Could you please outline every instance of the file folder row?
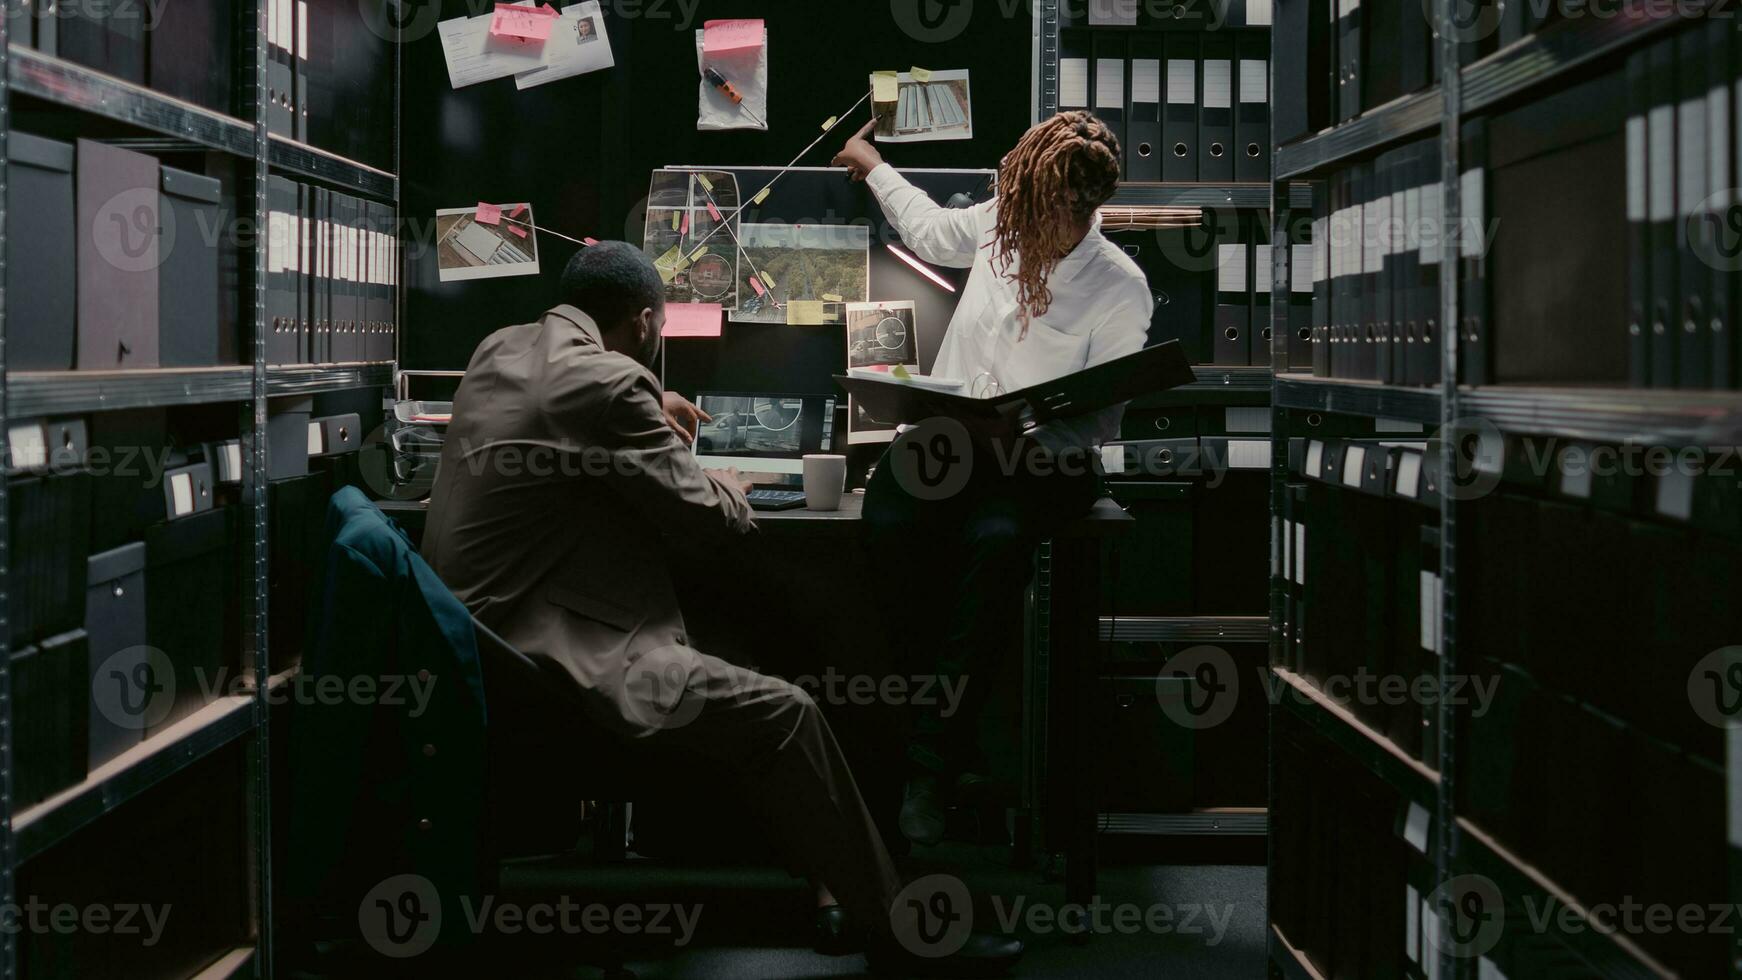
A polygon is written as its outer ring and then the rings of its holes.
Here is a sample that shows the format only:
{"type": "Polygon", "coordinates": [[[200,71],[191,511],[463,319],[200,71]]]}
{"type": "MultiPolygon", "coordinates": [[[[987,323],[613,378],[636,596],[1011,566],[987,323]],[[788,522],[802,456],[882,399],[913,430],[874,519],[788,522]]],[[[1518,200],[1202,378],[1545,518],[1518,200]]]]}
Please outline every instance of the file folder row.
{"type": "Polygon", "coordinates": [[[175,0],[166,4],[115,0],[105,3],[64,0],[7,0],[5,5],[9,41],[169,95],[226,114],[235,114],[234,98],[235,5],[227,0],[175,0]]]}
{"type": "Polygon", "coordinates": [[[391,207],[274,175],[268,186],[267,359],[270,364],[310,364],[391,361],[394,357],[399,244],[395,231],[395,212],[391,207]]]}
{"type": "MultiPolygon", "coordinates": [[[[1274,137],[1280,145],[1351,119],[1364,112],[1436,83],[1439,75],[1439,45],[1427,18],[1428,7],[1419,3],[1362,3],[1358,0],[1277,0],[1275,35],[1276,65],[1276,123],[1274,137]]],[[[1493,38],[1470,41],[1470,60],[1493,48],[1493,38]]]]}
{"type": "MultiPolygon", "coordinates": [[[[1299,482],[1289,484],[1282,499],[1277,575],[1285,584],[1285,666],[1323,687],[1346,685],[1361,677],[1395,677],[1411,687],[1436,674],[1440,640],[1437,518],[1423,503],[1437,503],[1437,456],[1430,458],[1419,445],[1330,439],[1291,444],[1291,464],[1298,464],[1299,482]]],[[[1350,712],[1408,756],[1434,766],[1436,710],[1413,701],[1361,700],[1347,705],[1350,712]]]]}
{"type": "Polygon", "coordinates": [[[87,139],[70,144],[15,131],[10,134],[7,167],[7,218],[8,369],[22,371],[213,366],[237,361],[233,292],[220,287],[237,276],[237,251],[228,233],[234,195],[219,178],[160,165],[155,157],[87,139]]]}
{"type": "Polygon", "coordinates": [[[395,127],[394,56],[390,42],[391,26],[403,14],[389,10],[389,0],[262,0],[266,8],[266,117],[269,133],[317,147],[382,168],[392,166],[395,127]]]}
{"type": "MultiPolygon", "coordinates": [[[[1276,783],[1271,815],[1272,833],[1278,835],[1272,872],[1272,922],[1323,977],[1359,977],[1365,980],[1422,980],[1440,976],[1434,935],[1436,874],[1432,853],[1434,829],[1430,809],[1351,761],[1344,752],[1284,710],[1275,711],[1276,783]]],[[[1482,980],[1507,976],[1485,961],[1482,980]]],[[[1298,697],[1292,690],[1281,696],[1298,697]]]]}
{"type": "MultiPolygon", "coordinates": [[[[1454,235],[1442,219],[1443,193],[1439,180],[1439,148],[1436,140],[1420,140],[1385,152],[1335,173],[1316,189],[1314,214],[1301,242],[1292,242],[1290,296],[1305,302],[1304,286],[1310,285],[1310,354],[1300,343],[1299,323],[1307,311],[1291,302],[1288,366],[1301,369],[1309,356],[1313,376],[1373,381],[1412,386],[1440,384],[1439,262],[1448,242],[1467,237],[1479,244],[1481,235],[1454,235]]],[[[1479,227],[1479,216],[1472,216],[1459,227],[1479,227]]]]}
{"type": "Polygon", "coordinates": [[[1060,110],[1090,110],[1117,134],[1121,147],[1123,180],[1135,182],[1263,182],[1270,178],[1269,32],[1260,30],[1149,33],[1098,30],[1065,32],[1061,40],[1059,103],[1060,110]]]}
{"type": "MultiPolygon", "coordinates": [[[[1543,687],[1525,672],[1477,656],[1468,670],[1489,685],[1484,710],[1462,709],[1464,763],[1456,806],[1464,817],[1537,872],[1590,907],[1681,908],[1722,906],[1728,899],[1725,780],[1723,767],[1646,736],[1593,707],[1543,687]],[[1630,805],[1615,806],[1616,795],[1625,792],[1630,805]]],[[[1686,977],[1721,975],[1733,936],[1704,929],[1649,930],[1636,927],[1623,933],[1665,968],[1664,974],[1686,977]]],[[[1563,959],[1561,969],[1523,969],[1538,953],[1532,944],[1504,943],[1492,954],[1524,976],[1587,976],[1589,966],[1563,959]]],[[[1617,665],[1647,663],[1614,654],[1623,648],[1613,641],[1584,651],[1593,659],[1613,659],[1617,665]]],[[[1522,939],[1538,933],[1520,923],[1508,923],[1505,934],[1522,939]]],[[[1545,944],[1558,945],[1551,929],[1545,944]]],[[[1684,674],[1683,711],[1688,712],[1684,674]]],[[[1517,903],[1507,895],[1508,912],[1517,903]]]]}
{"type": "Polygon", "coordinates": [[[1629,54],[1625,67],[1625,243],[1610,243],[1626,257],[1626,379],[1635,386],[1691,388],[1736,388],[1742,381],[1742,346],[1736,341],[1736,310],[1742,294],[1737,256],[1742,254],[1742,230],[1736,226],[1740,165],[1736,111],[1742,96],[1742,55],[1731,18],[1715,18],[1629,54]]]}

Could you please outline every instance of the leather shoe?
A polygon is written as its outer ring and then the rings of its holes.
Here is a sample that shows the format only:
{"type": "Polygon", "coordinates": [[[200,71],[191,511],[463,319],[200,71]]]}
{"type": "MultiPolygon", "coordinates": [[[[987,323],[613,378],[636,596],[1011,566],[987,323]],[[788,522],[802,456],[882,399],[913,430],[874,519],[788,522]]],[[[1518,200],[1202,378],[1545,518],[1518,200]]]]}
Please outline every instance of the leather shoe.
{"type": "Polygon", "coordinates": [[[897,825],[903,835],[912,843],[929,846],[939,843],[943,838],[946,826],[946,816],[939,792],[939,782],[937,776],[926,774],[911,776],[907,783],[897,825]]]}
{"type": "Polygon", "coordinates": [[[813,949],[820,954],[831,956],[839,956],[855,951],[855,945],[850,934],[846,912],[838,903],[817,908],[814,923],[813,949]]]}
{"type": "Polygon", "coordinates": [[[867,963],[873,973],[882,976],[973,978],[993,978],[1007,976],[1014,968],[1024,951],[1024,944],[1015,938],[989,933],[971,933],[957,951],[941,956],[922,956],[890,939],[884,938],[871,943],[867,952],[867,963]]]}

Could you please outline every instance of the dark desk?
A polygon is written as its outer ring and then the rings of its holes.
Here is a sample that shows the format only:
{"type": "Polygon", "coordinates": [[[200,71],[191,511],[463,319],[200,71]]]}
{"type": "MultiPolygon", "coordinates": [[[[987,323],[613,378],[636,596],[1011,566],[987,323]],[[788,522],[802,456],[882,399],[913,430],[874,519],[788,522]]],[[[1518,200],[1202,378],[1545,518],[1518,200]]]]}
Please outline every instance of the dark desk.
{"type": "MultiPolygon", "coordinates": [[[[1022,811],[1018,813],[1015,852],[1019,863],[1031,859],[1036,842],[1048,851],[1063,852],[1066,859],[1066,902],[1088,903],[1093,897],[1096,879],[1096,825],[1099,795],[1093,782],[1099,743],[1092,721],[1101,654],[1099,623],[1103,541],[1131,533],[1136,521],[1111,498],[1101,498],[1087,515],[1042,546],[1037,557],[1035,627],[1025,655],[1022,811]]],[[[837,512],[798,510],[758,513],[757,521],[764,535],[857,535],[863,495],[848,494],[837,512]]]]}
{"type": "MultiPolygon", "coordinates": [[[[1093,704],[1101,660],[1100,601],[1103,542],[1132,532],[1137,521],[1110,498],[1101,498],[1088,514],[1038,549],[1033,627],[1024,665],[1023,768],[1022,805],[1016,824],[1015,856],[1025,864],[1040,850],[1065,854],[1067,903],[1088,903],[1093,897],[1096,879],[1096,829],[1099,795],[1093,782],[1099,743],[1093,704]]],[[[783,560],[845,561],[842,545],[857,545],[864,496],[847,493],[838,511],[797,510],[757,512],[758,536],[769,543],[814,546],[824,549],[784,553],[783,560]]],[[[379,502],[387,514],[420,530],[428,506],[423,502],[379,502]]],[[[796,632],[819,637],[826,621],[843,613],[839,606],[826,603],[809,608],[810,621],[793,623],[796,632]]],[[[686,616],[692,611],[690,596],[685,596],[686,616]]],[[[695,609],[696,618],[706,620],[706,610],[695,609]]],[[[864,651],[854,658],[864,664],[864,651]]]]}

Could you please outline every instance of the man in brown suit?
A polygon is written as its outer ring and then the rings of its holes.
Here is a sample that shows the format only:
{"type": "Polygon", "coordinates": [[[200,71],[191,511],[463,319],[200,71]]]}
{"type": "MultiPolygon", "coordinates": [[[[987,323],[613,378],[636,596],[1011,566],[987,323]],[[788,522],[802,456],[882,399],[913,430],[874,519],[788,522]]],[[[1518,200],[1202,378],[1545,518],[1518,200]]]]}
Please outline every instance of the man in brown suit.
{"type": "MultiPolygon", "coordinates": [[[[426,559],[478,619],[536,662],[577,713],[620,738],[625,752],[648,749],[693,763],[696,772],[730,773],[765,807],[775,839],[831,890],[867,938],[871,952],[898,964],[915,961],[908,926],[891,920],[900,883],[828,725],[811,697],[790,683],[728,664],[691,648],[666,564],[673,545],[704,552],[755,528],[738,474],[703,470],[687,447],[698,410],[662,390],[650,367],[657,362],[665,316],[662,281],[649,260],[631,245],[610,241],[577,253],[563,276],[565,300],[536,323],[505,328],[482,341],[458,391],[432,497],[423,548],[426,559]]],[[[1015,940],[974,935],[951,956],[919,950],[928,967],[982,974],[1008,968],[1022,951],[1015,940]]]]}

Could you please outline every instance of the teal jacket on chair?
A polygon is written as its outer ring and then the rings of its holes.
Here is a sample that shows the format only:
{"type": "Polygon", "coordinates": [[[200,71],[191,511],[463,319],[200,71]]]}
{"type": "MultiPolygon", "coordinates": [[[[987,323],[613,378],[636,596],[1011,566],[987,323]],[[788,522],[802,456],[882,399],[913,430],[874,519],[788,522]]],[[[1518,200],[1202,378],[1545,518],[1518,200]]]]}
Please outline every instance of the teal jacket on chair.
{"type": "Polygon", "coordinates": [[[486,717],[483,680],[471,616],[418,553],[407,536],[358,489],[349,486],[332,495],[327,516],[328,544],[291,722],[290,840],[284,865],[288,897],[309,914],[333,916],[341,929],[357,928],[378,953],[395,954],[381,944],[419,944],[434,937],[424,929],[371,928],[372,908],[415,916],[437,911],[416,906],[438,895],[442,907],[433,919],[444,939],[460,939],[465,920],[457,898],[479,893],[483,876],[486,717]]]}

